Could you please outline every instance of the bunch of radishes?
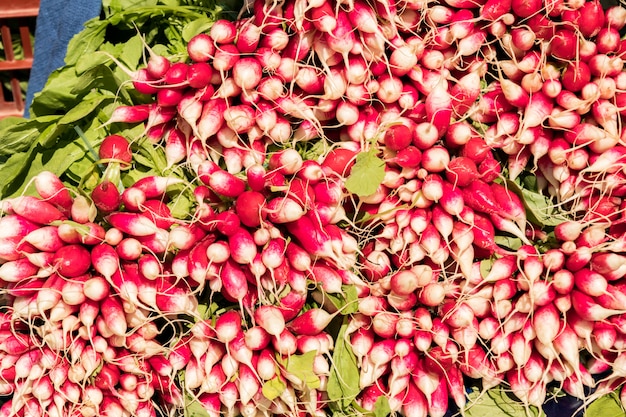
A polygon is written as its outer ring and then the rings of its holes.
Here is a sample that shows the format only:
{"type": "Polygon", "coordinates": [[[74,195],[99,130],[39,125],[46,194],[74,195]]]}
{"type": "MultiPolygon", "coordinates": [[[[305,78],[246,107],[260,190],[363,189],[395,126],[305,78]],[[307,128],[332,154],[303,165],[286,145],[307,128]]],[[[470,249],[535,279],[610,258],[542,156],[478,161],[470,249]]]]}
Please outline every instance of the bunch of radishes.
{"type": "Polygon", "coordinates": [[[462,410],[466,405],[466,381],[486,389],[504,383],[525,405],[542,406],[551,385],[588,401],[624,385],[624,314],[626,310],[624,227],[624,139],[621,131],[625,85],[620,31],[626,23],[626,8],[602,9],[597,1],[569,0],[338,2],[255,0],[237,21],[221,20],[188,42],[188,58],[176,62],[152,52],[145,68],[131,74],[135,89],[154,98],[154,103],[117,108],[110,122],[145,123],[145,135],[166,158],[167,170],[131,181],[133,143],[118,135],[108,135],[99,146],[104,173],[95,189],[71,189],[48,171],[33,179],[38,195],[3,200],[0,227],[0,278],[6,301],[1,323],[0,366],[2,393],[12,397],[0,409],[1,415],[171,415],[199,404],[210,415],[325,415],[334,411],[365,414],[387,409],[408,416],[444,416],[451,400],[462,410]],[[529,222],[527,191],[553,205],[565,220],[556,226],[529,222]],[[171,207],[184,198],[192,202],[188,215],[173,216],[171,207]],[[357,372],[358,384],[344,378],[357,372]]]}

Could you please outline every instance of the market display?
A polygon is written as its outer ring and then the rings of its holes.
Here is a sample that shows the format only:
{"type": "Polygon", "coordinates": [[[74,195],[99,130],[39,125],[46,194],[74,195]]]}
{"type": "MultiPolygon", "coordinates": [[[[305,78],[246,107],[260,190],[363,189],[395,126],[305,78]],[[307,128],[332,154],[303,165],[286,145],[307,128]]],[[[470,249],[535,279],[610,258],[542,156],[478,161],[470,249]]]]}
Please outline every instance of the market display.
{"type": "Polygon", "coordinates": [[[0,222],[0,386],[1,416],[220,416],[421,416],[470,415],[482,397],[499,391],[518,415],[540,415],[545,404],[566,395],[579,400],[580,412],[599,398],[615,398],[612,411],[626,405],[626,247],[625,240],[626,145],[621,123],[626,112],[626,73],[624,67],[626,8],[581,0],[518,0],[374,1],[254,0],[233,14],[220,10],[184,29],[175,54],[139,35],[122,47],[104,44],[90,59],[67,58],[80,81],[46,103],[46,89],[35,103],[33,120],[0,124],[18,153],[1,160],[0,177],[4,180],[0,222]],[[55,116],[53,103],[75,103],[74,109],[55,116]]]}

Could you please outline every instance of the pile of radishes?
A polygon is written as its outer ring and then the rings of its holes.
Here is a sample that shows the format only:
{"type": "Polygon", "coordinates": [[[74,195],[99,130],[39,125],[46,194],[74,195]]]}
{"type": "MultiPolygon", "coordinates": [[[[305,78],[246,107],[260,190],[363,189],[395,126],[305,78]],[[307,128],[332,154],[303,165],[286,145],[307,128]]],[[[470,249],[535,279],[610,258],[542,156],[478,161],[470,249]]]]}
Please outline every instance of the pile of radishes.
{"type": "Polygon", "coordinates": [[[0,286],[3,297],[0,325],[0,394],[6,397],[0,416],[147,416],[204,413],[211,416],[328,415],[337,412],[367,415],[444,416],[452,405],[462,410],[467,406],[466,386],[506,386],[524,405],[541,407],[553,387],[586,401],[621,388],[626,380],[626,254],[624,212],[626,146],[621,117],[626,115],[626,76],[620,30],[626,25],[626,9],[583,0],[307,1],[255,1],[234,21],[220,20],[188,42],[188,58],[173,60],[151,53],[145,68],[131,74],[132,86],[155,102],[116,108],[110,123],[145,123],[144,135],[166,159],[166,171],[145,173],[129,183],[138,139],[111,134],[99,144],[100,183],[92,189],[73,189],[49,171],[32,178],[37,194],[3,200],[0,222],[0,286]],[[561,221],[536,219],[530,195],[561,221]],[[179,199],[189,199],[192,210],[183,216],[171,214],[179,199]]]}

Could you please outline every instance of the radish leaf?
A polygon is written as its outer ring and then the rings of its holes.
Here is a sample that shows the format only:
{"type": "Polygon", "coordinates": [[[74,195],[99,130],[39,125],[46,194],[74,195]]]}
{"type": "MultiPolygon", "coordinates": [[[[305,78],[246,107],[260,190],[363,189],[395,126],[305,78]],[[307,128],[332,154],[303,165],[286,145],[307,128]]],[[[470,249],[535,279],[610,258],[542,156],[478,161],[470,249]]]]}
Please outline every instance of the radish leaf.
{"type": "Polygon", "coordinates": [[[601,397],[590,404],[585,414],[585,417],[619,417],[624,416],[624,410],[620,401],[618,392],[612,392],[612,393],[601,397]]]}
{"type": "Polygon", "coordinates": [[[523,244],[523,242],[518,238],[507,236],[496,235],[494,238],[495,242],[500,246],[502,246],[512,250],[516,250],[520,248],[523,244]]]}
{"type": "Polygon", "coordinates": [[[493,260],[489,259],[485,259],[481,261],[480,262],[480,272],[482,277],[485,278],[489,273],[490,272],[493,265],[493,260]]]}
{"type": "Polygon", "coordinates": [[[553,205],[547,197],[542,194],[533,192],[522,188],[521,192],[523,201],[527,211],[529,221],[539,226],[555,226],[569,219],[560,213],[557,208],[553,205]]]}
{"type": "Polygon", "coordinates": [[[203,405],[196,399],[189,395],[185,395],[185,416],[190,417],[210,417],[210,415],[203,405]]]}
{"type": "Polygon", "coordinates": [[[506,186],[520,197],[523,202],[527,215],[529,221],[534,224],[541,227],[546,226],[555,226],[569,219],[559,211],[558,207],[551,203],[550,199],[538,191],[534,191],[526,187],[537,182],[528,176],[524,180],[525,186],[521,187],[518,183],[508,180],[506,186]]]}
{"type": "Polygon", "coordinates": [[[327,385],[327,393],[331,402],[331,409],[335,411],[346,410],[361,391],[359,385],[360,374],[357,364],[357,360],[349,345],[345,332],[348,326],[349,321],[349,317],[344,317],[344,320],[337,336],[333,356],[333,364],[327,385]]]}
{"type": "Polygon", "coordinates": [[[372,147],[368,152],[360,152],[356,157],[356,161],[351,170],[351,172],[344,185],[348,191],[359,196],[367,196],[373,194],[384,179],[385,173],[385,162],[376,155],[376,148],[372,147]]]}
{"type": "Polygon", "coordinates": [[[288,379],[292,378],[296,378],[304,383],[308,388],[313,389],[320,387],[320,380],[313,370],[313,363],[317,354],[317,351],[310,351],[300,355],[291,355],[285,359],[283,359],[279,356],[277,356],[277,360],[283,367],[286,373],[285,377],[288,379]]]}
{"type": "Polygon", "coordinates": [[[279,397],[283,392],[286,388],[285,383],[277,376],[265,382],[262,387],[262,392],[265,397],[271,401],[279,397]]]}
{"type": "Polygon", "coordinates": [[[213,24],[214,20],[207,18],[201,18],[192,21],[187,24],[184,28],[182,32],[182,36],[185,41],[188,42],[196,35],[202,33],[208,32],[213,24]]]}
{"type": "Polygon", "coordinates": [[[485,416],[496,417],[545,417],[546,415],[543,411],[533,406],[526,406],[519,401],[509,396],[505,389],[501,387],[497,387],[482,393],[478,388],[473,388],[471,393],[468,396],[468,406],[465,410],[465,417],[481,417],[485,416]]]}
{"type": "Polygon", "coordinates": [[[373,409],[374,415],[376,417],[384,417],[388,416],[391,412],[389,401],[387,397],[380,395],[382,396],[378,397],[374,405],[374,411],[373,409]]]}
{"type": "Polygon", "coordinates": [[[325,295],[339,311],[340,309],[342,314],[344,315],[356,313],[358,310],[358,302],[357,304],[358,297],[356,287],[353,285],[342,285],[342,293],[325,293],[325,295]]]}

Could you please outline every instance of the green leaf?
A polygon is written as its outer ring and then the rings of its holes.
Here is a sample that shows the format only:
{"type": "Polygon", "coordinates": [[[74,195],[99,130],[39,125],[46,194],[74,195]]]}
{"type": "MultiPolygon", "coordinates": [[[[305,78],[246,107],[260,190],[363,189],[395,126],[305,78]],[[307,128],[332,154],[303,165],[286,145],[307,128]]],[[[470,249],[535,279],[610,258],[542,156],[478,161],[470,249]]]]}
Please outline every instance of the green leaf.
{"type": "Polygon", "coordinates": [[[93,95],[97,94],[109,96],[113,99],[115,99],[115,93],[119,88],[121,83],[115,76],[110,68],[103,64],[100,64],[82,72],[76,81],[71,93],[78,95],[84,95],[84,92],[97,88],[99,91],[92,94],[93,95]],[[107,90],[111,93],[107,94],[101,90],[107,90]]]}
{"type": "Polygon", "coordinates": [[[145,139],[138,144],[139,147],[133,156],[136,162],[146,167],[153,169],[159,173],[163,173],[167,166],[167,162],[163,148],[156,148],[149,140],[145,139]]]}
{"type": "Polygon", "coordinates": [[[100,21],[99,18],[93,18],[85,24],[85,29],[71,39],[68,45],[67,54],[65,58],[65,61],[67,65],[75,64],[85,56],[97,50],[104,41],[106,32],[108,25],[108,21],[100,21]]]}
{"type": "Polygon", "coordinates": [[[0,190],[0,197],[4,198],[8,197],[8,189],[12,186],[15,179],[21,175],[24,170],[28,167],[33,152],[20,152],[12,155],[0,168],[0,182],[3,186],[0,190]]]}
{"type": "Polygon", "coordinates": [[[623,417],[625,413],[624,407],[622,407],[618,392],[612,392],[612,393],[601,397],[590,404],[585,413],[585,417],[623,417]]]}
{"type": "Polygon", "coordinates": [[[386,417],[391,413],[391,409],[387,397],[381,395],[377,399],[374,405],[374,417],[386,417]]]}
{"type": "Polygon", "coordinates": [[[279,397],[283,393],[286,388],[286,384],[277,376],[265,382],[262,387],[262,392],[265,397],[271,401],[279,397]]]}
{"type": "Polygon", "coordinates": [[[144,45],[142,37],[138,34],[128,40],[124,43],[121,55],[119,56],[122,61],[132,70],[137,69],[140,65],[144,50],[144,45]]]}
{"type": "Polygon", "coordinates": [[[353,285],[342,285],[342,293],[325,293],[325,295],[332,303],[337,309],[337,310],[341,310],[341,314],[346,315],[356,313],[358,310],[358,303],[356,302],[358,299],[357,288],[353,285]]]}
{"type": "Polygon", "coordinates": [[[76,75],[73,67],[63,67],[63,68],[53,71],[42,91],[35,94],[31,108],[31,116],[32,118],[44,115],[64,113],[75,105],[77,98],[76,94],[71,93],[76,83],[76,75]]]}
{"type": "Polygon", "coordinates": [[[335,346],[333,353],[333,364],[327,384],[327,392],[333,410],[346,410],[361,391],[359,384],[360,374],[356,357],[352,351],[348,342],[345,334],[350,318],[345,316],[343,322],[337,336],[335,346]]]}
{"type": "Polygon", "coordinates": [[[56,148],[49,149],[45,149],[38,145],[32,148],[25,157],[21,156],[15,159],[11,158],[0,169],[0,184],[2,184],[2,197],[6,198],[20,193],[29,180],[44,170],[50,171],[59,176],[63,174],[74,162],[84,157],[86,150],[80,146],[80,144],[74,141],[64,141],[58,143],[56,148]]]}
{"type": "Polygon", "coordinates": [[[54,123],[62,117],[54,115],[41,117],[34,119],[20,119],[21,122],[8,125],[3,129],[0,129],[0,136],[2,139],[0,142],[0,155],[11,155],[28,149],[50,126],[54,127],[54,123]]]}
{"type": "Polygon", "coordinates": [[[94,111],[100,109],[103,103],[109,101],[113,101],[113,97],[106,97],[97,93],[92,95],[92,97],[85,97],[85,100],[81,100],[80,104],[79,104],[68,111],[57,123],[61,125],[67,125],[83,121],[94,111]]]}
{"type": "Polygon", "coordinates": [[[480,272],[482,277],[484,278],[488,275],[491,270],[493,264],[493,260],[489,259],[485,259],[480,261],[480,272]]]}
{"type": "Polygon", "coordinates": [[[376,150],[373,146],[368,152],[361,152],[357,155],[355,163],[350,174],[345,183],[346,189],[352,193],[361,196],[367,196],[373,194],[384,179],[385,173],[385,162],[376,156],[376,150]]]}
{"type": "Polygon", "coordinates": [[[495,242],[500,246],[511,249],[512,250],[516,250],[520,248],[523,244],[523,243],[520,238],[506,236],[496,235],[494,238],[495,242]]]}
{"type": "Polygon", "coordinates": [[[186,394],[185,399],[185,406],[184,404],[185,413],[184,413],[186,417],[211,417],[211,416],[204,406],[196,399],[186,394]]]}
{"type": "Polygon", "coordinates": [[[208,32],[212,26],[214,22],[212,19],[206,18],[200,18],[190,22],[183,27],[182,35],[183,39],[187,42],[192,39],[195,35],[208,32]]]}
{"type": "Polygon", "coordinates": [[[522,198],[528,214],[529,220],[533,223],[539,226],[556,226],[561,223],[568,220],[568,217],[559,212],[558,208],[553,205],[547,197],[542,194],[533,192],[522,188],[522,198]]]}
{"type": "MultiPolygon", "coordinates": [[[[567,216],[561,213],[558,208],[551,203],[550,199],[539,192],[533,191],[529,189],[520,187],[517,183],[511,181],[507,181],[507,186],[521,198],[525,206],[528,219],[530,222],[540,227],[549,226],[556,226],[561,223],[568,220],[567,216]]],[[[531,184],[526,181],[525,184],[531,184]]]]}
{"type": "Polygon", "coordinates": [[[468,396],[468,405],[465,411],[465,417],[482,417],[486,416],[493,417],[546,417],[544,412],[536,407],[532,406],[526,406],[515,399],[509,396],[503,387],[500,386],[481,393],[476,387],[468,396]]]}
{"type": "Polygon", "coordinates": [[[311,389],[319,388],[320,382],[318,375],[313,370],[313,365],[317,352],[315,351],[310,351],[300,355],[291,355],[284,359],[279,356],[277,360],[284,368],[286,378],[290,379],[294,378],[300,381],[307,387],[311,389]]]}
{"type": "Polygon", "coordinates": [[[184,219],[189,218],[189,216],[192,211],[194,204],[194,202],[183,193],[178,193],[172,197],[172,201],[168,205],[172,215],[175,218],[184,219]]]}

